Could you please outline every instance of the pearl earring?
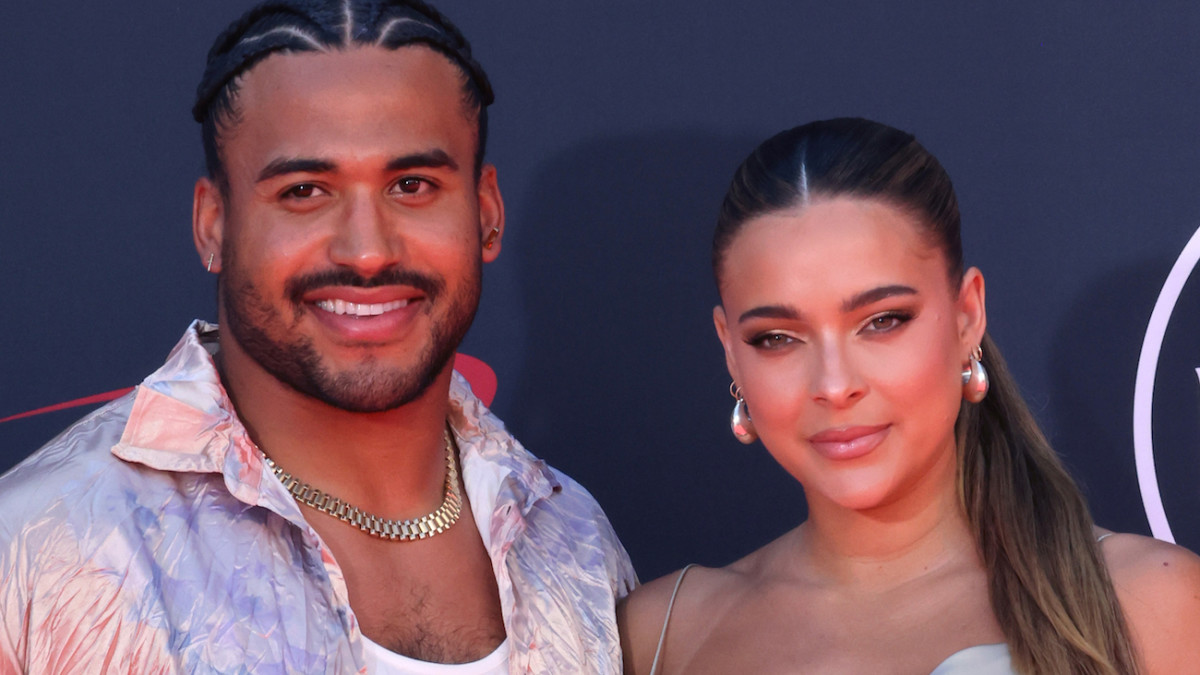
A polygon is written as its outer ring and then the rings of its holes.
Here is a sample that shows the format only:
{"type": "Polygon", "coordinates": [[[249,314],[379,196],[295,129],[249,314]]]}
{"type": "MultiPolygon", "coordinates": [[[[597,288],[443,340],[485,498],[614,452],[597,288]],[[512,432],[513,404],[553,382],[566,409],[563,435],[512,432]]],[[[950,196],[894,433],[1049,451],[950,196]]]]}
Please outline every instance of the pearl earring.
{"type": "Polygon", "coordinates": [[[981,347],[977,346],[969,356],[967,368],[962,372],[963,398],[972,403],[980,403],[986,396],[989,389],[989,381],[987,372],[981,361],[983,353],[981,347]]]}
{"type": "Polygon", "coordinates": [[[730,393],[736,400],[731,417],[730,424],[733,435],[743,444],[752,444],[758,437],[746,403],[742,395],[741,388],[736,386],[736,382],[730,384],[730,393]]]}

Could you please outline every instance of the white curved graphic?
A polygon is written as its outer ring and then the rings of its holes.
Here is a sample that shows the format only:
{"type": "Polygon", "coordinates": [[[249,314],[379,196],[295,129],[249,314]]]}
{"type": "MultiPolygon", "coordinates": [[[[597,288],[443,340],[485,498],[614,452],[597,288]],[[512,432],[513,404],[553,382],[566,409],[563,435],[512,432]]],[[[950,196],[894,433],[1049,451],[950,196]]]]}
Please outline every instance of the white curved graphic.
{"type": "Polygon", "coordinates": [[[1178,299],[1190,275],[1200,260],[1200,229],[1198,229],[1183,250],[1171,270],[1158,297],[1149,321],[1138,364],[1134,396],[1134,445],[1137,475],[1144,508],[1153,534],[1156,538],[1175,543],[1163,505],[1155,469],[1152,436],[1152,400],[1157,367],[1165,332],[1178,299]]]}

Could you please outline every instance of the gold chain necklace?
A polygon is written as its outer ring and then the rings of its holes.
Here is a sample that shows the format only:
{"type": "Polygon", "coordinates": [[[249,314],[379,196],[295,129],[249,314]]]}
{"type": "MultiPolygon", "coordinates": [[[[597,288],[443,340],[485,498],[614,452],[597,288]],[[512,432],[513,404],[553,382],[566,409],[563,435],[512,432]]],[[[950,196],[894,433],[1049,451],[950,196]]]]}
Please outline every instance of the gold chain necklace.
{"type": "Polygon", "coordinates": [[[372,535],[394,541],[413,541],[434,536],[447,530],[457,521],[461,512],[462,498],[458,483],[458,472],[450,432],[445,431],[446,455],[446,475],[443,501],[435,511],[415,519],[395,520],[378,517],[330,495],[326,494],[295,478],[263,452],[265,462],[288,491],[298,502],[347,522],[372,535]]]}

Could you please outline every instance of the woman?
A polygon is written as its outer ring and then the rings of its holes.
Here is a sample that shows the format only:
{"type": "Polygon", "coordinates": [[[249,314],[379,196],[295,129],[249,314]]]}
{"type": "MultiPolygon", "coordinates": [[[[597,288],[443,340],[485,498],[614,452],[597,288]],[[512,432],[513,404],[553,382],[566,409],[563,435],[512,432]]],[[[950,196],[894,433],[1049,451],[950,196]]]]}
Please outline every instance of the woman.
{"type": "Polygon", "coordinates": [[[735,435],[750,443],[756,434],[778,462],[804,486],[809,519],[770,544],[723,569],[693,567],[643,586],[619,608],[628,674],[665,673],[1180,673],[1200,670],[1200,557],[1158,540],[1097,530],[1077,489],[1038,429],[985,330],[984,280],[978,269],[963,269],[957,202],[949,178],[936,159],[907,134],[867,120],[845,119],[813,123],[781,133],[761,145],[738,169],[719,216],[712,257],[722,302],[713,314],[733,382],[735,435]]]}

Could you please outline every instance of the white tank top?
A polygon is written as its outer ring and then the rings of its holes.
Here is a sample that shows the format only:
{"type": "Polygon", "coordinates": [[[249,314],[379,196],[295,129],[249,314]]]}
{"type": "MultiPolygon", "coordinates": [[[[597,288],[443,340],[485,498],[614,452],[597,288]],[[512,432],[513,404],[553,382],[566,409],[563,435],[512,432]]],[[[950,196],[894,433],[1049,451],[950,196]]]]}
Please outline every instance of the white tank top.
{"type": "Polygon", "coordinates": [[[410,658],[391,651],[362,636],[368,660],[368,674],[373,675],[508,675],[509,642],[507,638],[490,654],[474,662],[459,664],[444,664],[428,662],[410,658]]]}
{"type": "MultiPolygon", "coordinates": [[[[477,661],[461,664],[442,664],[423,661],[404,656],[391,651],[362,635],[367,658],[369,675],[508,675],[509,671],[508,664],[510,645],[507,638],[490,654],[477,661]]],[[[476,526],[485,548],[490,549],[490,531],[483,525],[489,521],[476,515],[476,526]]],[[[493,503],[494,499],[485,499],[479,503],[493,503]]]]}

